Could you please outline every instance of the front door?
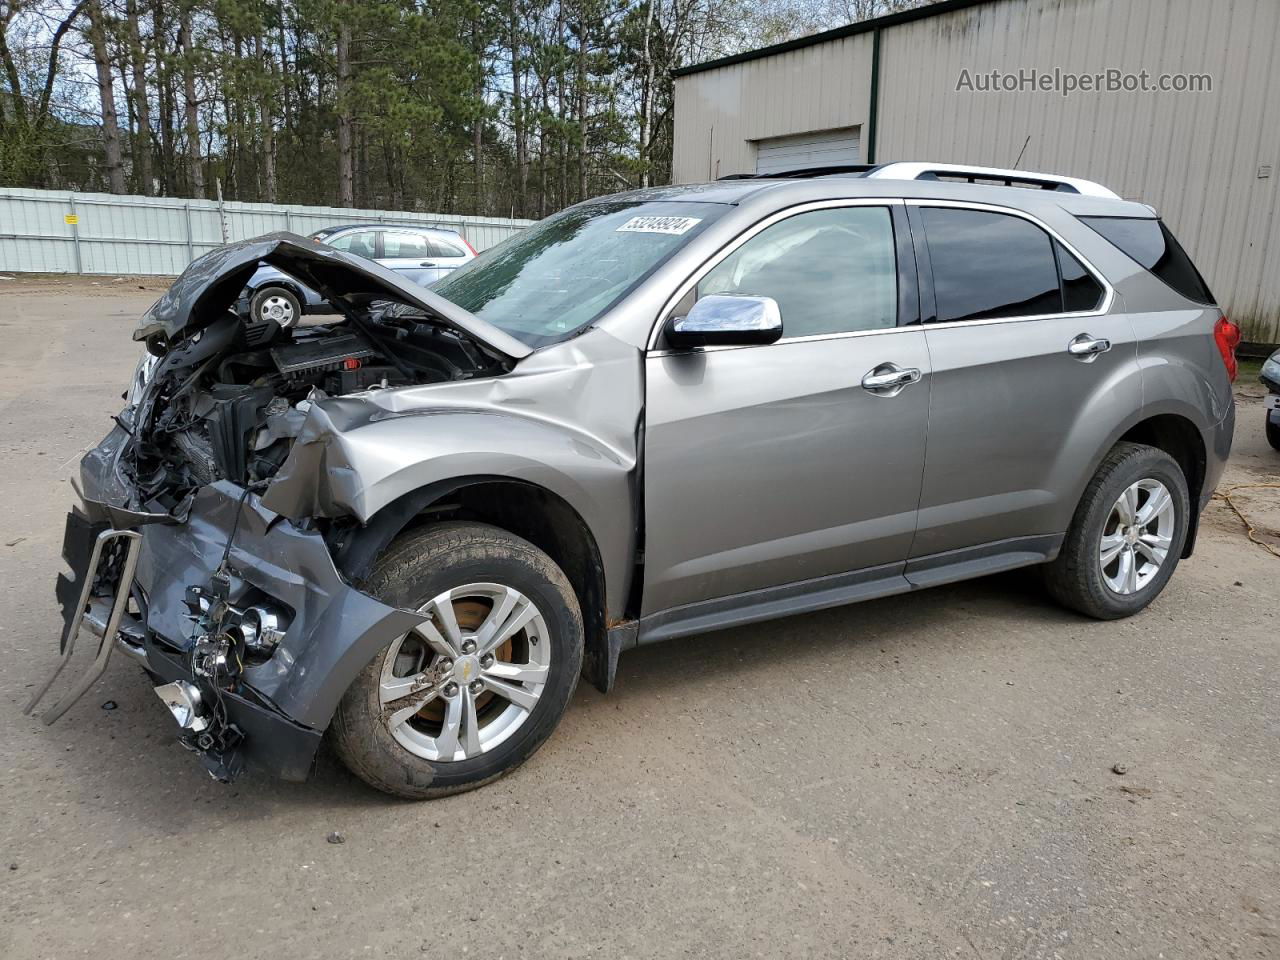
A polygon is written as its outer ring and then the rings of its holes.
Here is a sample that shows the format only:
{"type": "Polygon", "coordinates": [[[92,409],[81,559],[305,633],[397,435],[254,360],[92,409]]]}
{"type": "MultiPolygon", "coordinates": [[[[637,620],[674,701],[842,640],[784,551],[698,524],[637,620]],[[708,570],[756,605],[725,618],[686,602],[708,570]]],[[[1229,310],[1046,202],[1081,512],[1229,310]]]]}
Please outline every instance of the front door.
{"type": "Polygon", "coordinates": [[[657,349],[648,358],[644,464],[645,548],[644,615],[688,604],[870,568],[882,568],[886,577],[899,574],[913,538],[924,460],[930,365],[922,328],[898,325],[916,305],[914,267],[902,209],[879,202],[828,206],[775,216],[746,232],[716,264],[702,271],[674,312],[704,294],[771,296],[780,306],[784,338],[773,345],[679,352],[657,349]]]}

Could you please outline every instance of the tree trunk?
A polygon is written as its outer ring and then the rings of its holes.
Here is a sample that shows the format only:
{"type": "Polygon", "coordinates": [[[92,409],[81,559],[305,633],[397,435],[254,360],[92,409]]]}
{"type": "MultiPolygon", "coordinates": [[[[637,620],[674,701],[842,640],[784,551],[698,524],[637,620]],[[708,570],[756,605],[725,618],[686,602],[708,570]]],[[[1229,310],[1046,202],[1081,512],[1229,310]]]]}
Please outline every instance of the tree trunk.
{"type": "Polygon", "coordinates": [[[164,16],[165,0],[152,0],[152,14],[154,41],[155,74],[158,97],[160,138],[160,155],[159,160],[162,195],[171,196],[176,192],[176,162],[174,142],[173,106],[175,98],[172,86],[172,76],[169,59],[164,51],[168,40],[168,26],[164,16]]]}
{"type": "Polygon", "coordinates": [[[482,216],[485,212],[483,186],[483,135],[484,113],[484,46],[480,21],[475,17],[471,22],[473,52],[476,58],[475,67],[474,105],[475,113],[472,132],[473,168],[473,215],[482,216]]]}
{"type": "Polygon", "coordinates": [[[563,0],[557,2],[556,27],[557,63],[557,130],[558,164],[557,174],[558,190],[558,206],[563,207],[568,205],[567,167],[566,108],[566,87],[564,66],[565,58],[565,36],[566,22],[563,0]]]}
{"type": "Polygon", "coordinates": [[[203,200],[206,196],[200,148],[199,105],[196,96],[194,53],[191,10],[183,10],[179,28],[179,45],[183,55],[183,76],[185,123],[187,143],[188,188],[192,197],[203,200]]]}
{"type": "Polygon", "coordinates": [[[650,143],[652,135],[651,119],[653,106],[653,90],[655,79],[655,67],[651,54],[651,33],[654,16],[654,7],[657,0],[648,0],[647,4],[643,48],[643,60],[645,67],[638,149],[639,158],[641,165],[641,187],[648,187],[651,183],[650,143]]]}
{"type": "Polygon", "coordinates": [[[126,16],[131,65],[133,110],[136,120],[136,132],[132,147],[133,168],[139,191],[143,196],[152,196],[154,191],[152,172],[150,105],[146,81],[146,61],[138,26],[138,11],[137,0],[126,0],[126,16]]]}
{"type": "Polygon", "coordinates": [[[577,77],[578,165],[578,201],[587,197],[587,116],[588,103],[587,80],[587,31],[585,19],[580,5],[578,25],[577,77]]]}
{"type": "Polygon", "coordinates": [[[261,36],[255,36],[253,42],[255,55],[260,68],[267,72],[272,80],[269,91],[265,91],[259,102],[262,143],[261,169],[262,173],[262,199],[268,203],[275,203],[277,191],[275,122],[272,99],[272,94],[281,89],[273,53],[265,44],[261,36]]]}
{"type": "Polygon", "coordinates": [[[527,129],[525,124],[521,54],[522,40],[520,26],[520,9],[518,0],[511,0],[510,27],[510,40],[512,83],[512,111],[516,156],[516,176],[517,182],[516,205],[516,216],[525,216],[528,173],[527,129]]]}
{"type": "Polygon", "coordinates": [[[337,68],[338,126],[337,133],[339,194],[339,205],[350,208],[354,206],[353,124],[351,105],[351,69],[350,54],[351,30],[348,18],[348,4],[344,2],[339,5],[338,11],[337,68]]]}
{"type": "Polygon", "coordinates": [[[111,66],[101,8],[99,0],[91,0],[87,7],[90,23],[90,40],[95,63],[102,115],[102,129],[105,164],[110,193],[123,195],[126,190],[111,66]]]}

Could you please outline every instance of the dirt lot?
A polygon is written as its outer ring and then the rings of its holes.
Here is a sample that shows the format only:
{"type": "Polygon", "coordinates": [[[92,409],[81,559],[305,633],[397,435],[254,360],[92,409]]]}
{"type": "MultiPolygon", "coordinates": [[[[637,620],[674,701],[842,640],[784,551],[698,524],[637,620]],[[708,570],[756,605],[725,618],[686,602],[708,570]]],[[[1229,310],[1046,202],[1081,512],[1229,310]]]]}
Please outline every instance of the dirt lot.
{"type": "MultiPolygon", "coordinates": [[[[54,663],[59,624],[51,591],[78,455],[105,433],[137,354],[128,330],[164,284],[102,281],[0,281],[0,498],[0,858],[0,955],[6,958],[119,957],[669,957],[1280,957],[1280,711],[1277,630],[1280,560],[1250,542],[1225,504],[1210,505],[1198,551],[1147,613],[1119,623],[1091,623],[1051,606],[1028,575],[1010,575],[645,649],[623,656],[617,693],[605,698],[583,686],[560,731],[526,767],[483,791],[429,804],[396,803],[365,788],[326,755],[312,784],[294,786],[249,777],[230,787],[214,784],[175,740],[171,722],[137,666],[118,658],[98,685],[53,728],[21,715],[21,704],[54,663]]],[[[1265,444],[1257,383],[1243,384],[1230,485],[1280,481],[1280,457],[1265,444]]],[[[1250,490],[1236,500],[1264,537],[1280,531],[1280,490],[1250,490]]]]}

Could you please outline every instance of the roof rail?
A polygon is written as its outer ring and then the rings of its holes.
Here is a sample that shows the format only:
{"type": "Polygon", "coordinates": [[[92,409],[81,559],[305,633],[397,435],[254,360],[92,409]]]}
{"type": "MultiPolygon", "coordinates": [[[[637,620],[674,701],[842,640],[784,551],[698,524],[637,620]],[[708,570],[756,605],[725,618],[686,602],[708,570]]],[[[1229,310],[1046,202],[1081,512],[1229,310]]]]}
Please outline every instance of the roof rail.
{"type": "Polygon", "coordinates": [[[910,180],[963,180],[971,183],[990,182],[1006,185],[1075,193],[1088,196],[1120,199],[1116,193],[1094,181],[1037,172],[940,163],[910,162],[890,162],[865,173],[867,178],[910,180]]]}

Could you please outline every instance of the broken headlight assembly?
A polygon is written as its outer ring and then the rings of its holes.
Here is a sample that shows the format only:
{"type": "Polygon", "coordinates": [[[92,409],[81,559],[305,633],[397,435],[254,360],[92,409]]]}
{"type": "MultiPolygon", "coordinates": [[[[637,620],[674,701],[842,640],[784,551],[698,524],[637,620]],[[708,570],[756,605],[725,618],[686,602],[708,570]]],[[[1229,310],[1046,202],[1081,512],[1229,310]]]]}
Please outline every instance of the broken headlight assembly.
{"type": "Polygon", "coordinates": [[[148,351],[144,351],[135,369],[130,381],[130,386],[125,396],[128,405],[135,406],[141,401],[144,390],[150,381],[160,359],[148,351]]]}

